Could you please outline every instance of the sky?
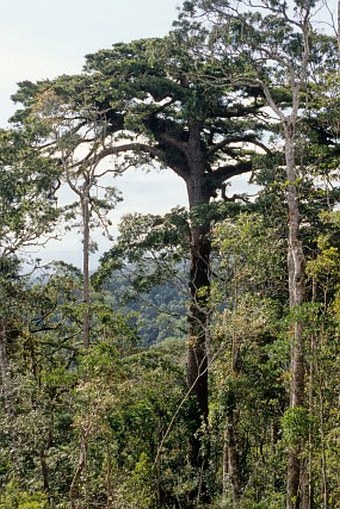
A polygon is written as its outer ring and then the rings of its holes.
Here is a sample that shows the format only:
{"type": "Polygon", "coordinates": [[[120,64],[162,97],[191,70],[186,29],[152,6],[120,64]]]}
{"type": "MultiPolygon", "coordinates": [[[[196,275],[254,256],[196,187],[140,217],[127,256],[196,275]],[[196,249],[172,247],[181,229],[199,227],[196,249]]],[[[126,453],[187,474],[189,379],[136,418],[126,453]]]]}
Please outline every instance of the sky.
{"type": "Polygon", "coordinates": [[[9,97],[16,91],[16,82],[28,79],[33,81],[39,79],[52,78],[60,74],[76,73],[80,71],[84,62],[84,55],[109,47],[114,43],[122,41],[127,42],[134,39],[162,36],[166,34],[177,15],[176,7],[182,5],[180,0],[58,0],[0,0],[0,67],[1,71],[0,84],[0,122],[2,126],[13,111],[9,97]]]}
{"type": "MultiPolygon", "coordinates": [[[[121,41],[127,42],[134,39],[162,36],[168,32],[181,4],[179,0],[96,0],[95,2],[86,0],[0,0],[0,127],[5,127],[7,120],[16,109],[9,97],[16,91],[17,83],[23,80],[33,81],[81,71],[85,55],[103,48],[109,48],[113,43],[121,41]]],[[[125,176],[120,178],[115,185],[121,190],[124,199],[113,213],[113,220],[115,228],[122,214],[136,211],[144,213],[163,213],[178,205],[186,205],[185,185],[170,171],[144,173],[131,169],[125,176]]],[[[81,243],[72,233],[65,237],[60,241],[50,241],[43,249],[30,250],[30,256],[42,258],[42,264],[56,258],[79,265],[81,261],[81,243]]],[[[99,257],[110,245],[103,237],[96,235],[99,245],[99,251],[92,261],[94,267],[99,257]]]]}
{"type": "MultiPolygon", "coordinates": [[[[40,79],[53,78],[61,74],[71,74],[80,72],[84,62],[84,55],[109,47],[114,43],[122,41],[127,42],[134,39],[163,36],[168,32],[182,2],[177,0],[0,0],[0,127],[5,127],[7,120],[16,109],[9,97],[16,91],[18,82],[25,80],[35,81],[40,79]]],[[[114,184],[122,191],[123,200],[112,214],[113,226],[113,235],[117,230],[117,225],[122,215],[129,212],[156,213],[165,213],[174,207],[186,205],[187,201],[184,183],[172,172],[164,170],[145,173],[135,170],[130,170],[114,184]]],[[[50,241],[45,247],[31,251],[29,256],[42,258],[42,264],[57,259],[80,266],[81,260],[81,241],[72,233],[58,241],[50,241]]],[[[99,256],[110,247],[110,243],[100,236],[96,235],[96,239],[99,243],[99,251],[92,258],[92,269],[97,265],[99,256]]],[[[236,191],[240,191],[244,186],[244,179],[237,184],[236,191]]]]}

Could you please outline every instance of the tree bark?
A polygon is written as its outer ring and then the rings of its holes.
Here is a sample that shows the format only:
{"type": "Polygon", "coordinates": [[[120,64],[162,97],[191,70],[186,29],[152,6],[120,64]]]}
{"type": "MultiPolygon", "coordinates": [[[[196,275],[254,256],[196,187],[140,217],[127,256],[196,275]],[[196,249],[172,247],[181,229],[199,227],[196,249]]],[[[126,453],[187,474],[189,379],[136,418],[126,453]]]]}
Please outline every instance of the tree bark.
{"type": "Polygon", "coordinates": [[[233,419],[230,419],[228,425],[227,431],[228,435],[228,457],[229,461],[228,463],[229,475],[231,482],[232,487],[233,503],[236,508],[239,504],[241,491],[240,484],[238,467],[238,463],[236,446],[234,434],[234,427],[235,427],[233,419]]]}
{"type": "MultiPolygon", "coordinates": [[[[300,223],[300,216],[296,182],[297,176],[295,164],[294,141],[293,137],[286,137],[285,153],[286,159],[286,169],[288,182],[287,195],[287,201],[289,216],[288,255],[287,259],[289,284],[290,307],[293,313],[298,313],[299,308],[304,301],[304,286],[305,282],[303,246],[299,237],[300,223]]],[[[302,318],[293,315],[293,322],[291,328],[291,376],[290,405],[291,409],[304,406],[305,378],[303,323],[302,318]]],[[[298,449],[290,450],[288,461],[287,492],[287,509],[301,509],[303,472],[300,445],[298,449]]]]}
{"type": "MultiPolygon", "coordinates": [[[[201,423],[206,423],[208,415],[208,360],[207,356],[208,350],[208,303],[210,283],[209,280],[209,264],[210,246],[209,242],[206,238],[207,232],[205,228],[193,227],[191,233],[192,237],[190,279],[191,300],[188,320],[189,332],[187,359],[187,376],[188,386],[192,388],[192,395],[194,395],[198,404],[199,418],[201,423]]],[[[192,462],[197,463],[198,451],[194,455],[192,462]]]]}
{"type": "Polygon", "coordinates": [[[323,505],[323,509],[329,509],[329,504],[328,500],[329,500],[328,488],[327,469],[327,463],[325,447],[325,438],[324,407],[323,395],[320,391],[319,399],[320,397],[320,423],[321,445],[321,458],[322,480],[322,485],[323,505]]]}
{"type": "Polygon", "coordinates": [[[82,212],[83,230],[83,302],[84,306],[83,323],[83,343],[85,348],[90,347],[90,339],[89,335],[90,329],[90,287],[89,264],[90,238],[90,221],[89,200],[88,191],[86,188],[81,199],[82,212]]]}
{"type": "Polygon", "coordinates": [[[189,144],[188,158],[190,169],[190,176],[186,181],[190,212],[196,212],[195,218],[191,218],[191,239],[190,252],[191,256],[190,269],[190,279],[189,283],[191,296],[188,319],[187,370],[187,380],[188,386],[191,391],[192,401],[190,418],[192,429],[189,447],[189,460],[190,464],[200,476],[200,488],[191,496],[204,502],[209,502],[210,498],[206,484],[205,475],[208,466],[209,450],[208,423],[208,369],[209,317],[210,275],[210,258],[211,248],[209,236],[210,230],[210,221],[198,208],[209,205],[210,195],[204,190],[204,177],[205,161],[200,146],[200,132],[198,128],[191,133],[189,144]]]}
{"type": "Polygon", "coordinates": [[[79,484],[83,471],[86,470],[87,464],[87,444],[88,432],[81,429],[80,446],[78,463],[73,476],[69,490],[69,497],[71,509],[76,509],[78,504],[77,503],[78,492],[79,484]]]}
{"type": "Polygon", "coordinates": [[[40,462],[42,474],[44,491],[50,504],[52,501],[50,486],[49,479],[49,470],[48,465],[46,459],[46,451],[42,450],[40,452],[40,462]]]}
{"type": "Polygon", "coordinates": [[[0,318],[0,369],[2,385],[2,389],[6,411],[9,414],[11,410],[10,392],[9,367],[7,353],[7,347],[6,326],[4,321],[0,318]]]}
{"type": "Polygon", "coordinates": [[[203,479],[208,463],[209,450],[208,423],[208,350],[209,302],[210,282],[209,272],[210,262],[210,242],[208,238],[209,228],[205,226],[191,226],[191,256],[190,279],[191,302],[189,310],[188,321],[187,366],[187,379],[188,387],[191,388],[192,402],[190,419],[192,426],[192,430],[189,447],[189,457],[190,465],[201,475],[201,500],[208,501],[206,487],[203,479]]]}

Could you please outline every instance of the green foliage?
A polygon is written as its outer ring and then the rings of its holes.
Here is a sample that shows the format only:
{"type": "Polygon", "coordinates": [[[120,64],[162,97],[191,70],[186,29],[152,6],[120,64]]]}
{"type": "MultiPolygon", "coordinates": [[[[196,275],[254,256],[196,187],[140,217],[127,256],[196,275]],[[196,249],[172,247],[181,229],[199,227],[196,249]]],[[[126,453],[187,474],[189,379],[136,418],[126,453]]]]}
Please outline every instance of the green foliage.
{"type": "MultiPolygon", "coordinates": [[[[0,508],[7,509],[140,509],[209,508],[277,509],[285,506],[287,452],[296,452],[310,467],[314,507],[338,507],[339,411],[338,350],[340,307],[339,213],[336,209],[339,193],[334,183],[338,173],[339,145],[337,55],[334,38],[318,33],[312,23],[308,25],[309,61],[305,83],[293,91],[304,63],[303,12],[317,2],[288,4],[274,0],[262,3],[264,10],[237,8],[222,0],[186,0],[174,31],[168,37],[113,44],[112,48],[88,56],[83,74],[20,84],[15,100],[24,107],[15,114],[16,127],[0,134],[0,508]],[[118,198],[114,186],[91,195],[99,180],[99,162],[117,156],[114,175],[131,166],[145,167],[153,163],[173,169],[187,183],[191,210],[175,209],[164,215],[129,214],[122,221],[117,241],[101,261],[101,268],[93,275],[89,303],[81,302],[83,276],[79,270],[60,262],[32,278],[21,276],[18,250],[39,240],[42,234],[50,232],[59,216],[54,197],[62,179],[66,180],[80,198],[87,198],[105,230],[107,214],[118,198]],[[197,403],[187,387],[184,333],[203,302],[210,315],[203,332],[209,368],[209,417],[199,430],[191,415],[198,414],[197,403]],[[305,303],[289,311],[286,251],[288,237],[286,195],[292,185],[296,188],[301,218],[299,233],[306,259],[305,303]],[[291,325],[304,322],[305,405],[289,409],[291,325]],[[191,258],[201,258],[192,246],[197,239],[213,246],[208,282],[188,288],[187,269],[191,258]],[[228,198],[224,184],[229,178],[253,169],[252,180],[262,188],[251,204],[245,195],[228,198]],[[282,142],[297,98],[299,104],[294,134],[296,178],[287,180],[282,142]],[[210,454],[201,471],[188,461],[187,451],[193,433],[200,437],[201,453],[210,454]],[[90,310],[91,347],[82,350],[82,321],[90,310]],[[204,484],[212,503],[195,499],[204,484]],[[267,98],[274,100],[276,119],[268,117],[267,98]],[[189,290],[194,297],[188,310],[189,290]]],[[[71,204],[64,218],[79,222],[75,206],[71,204]]]]}
{"type": "Polygon", "coordinates": [[[3,509],[48,509],[48,503],[45,494],[41,493],[32,493],[21,491],[15,483],[12,482],[8,484],[3,492],[0,491],[0,508],[3,509]]]}
{"type": "Polygon", "coordinates": [[[296,407],[287,409],[282,419],[283,438],[285,442],[289,448],[296,448],[302,445],[308,439],[308,435],[311,423],[311,418],[308,413],[307,409],[303,407],[296,407]]]}
{"type": "Polygon", "coordinates": [[[41,236],[49,231],[56,222],[60,213],[56,207],[55,200],[55,190],[58,186],[59,171],[54,162],[40,154],[32,145],[34,141],[34,135],[26,132],[12,129],[14,130],[0,130],[0,209],[1,213],[0,236],[0,257],[15,253],[20,249],[41,242],[41,236]]]}

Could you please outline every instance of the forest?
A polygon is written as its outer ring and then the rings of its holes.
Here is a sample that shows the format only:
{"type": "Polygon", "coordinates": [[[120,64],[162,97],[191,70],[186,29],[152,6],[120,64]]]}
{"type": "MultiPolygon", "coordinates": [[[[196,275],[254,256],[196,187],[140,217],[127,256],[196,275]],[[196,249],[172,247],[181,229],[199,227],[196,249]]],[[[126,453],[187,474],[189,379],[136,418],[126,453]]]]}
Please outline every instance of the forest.
{"type": "Polygon", "coordinates": [[[8,127],[0,129],[0,509],[340,509],[339,348],[340,300],[340,17],[326,2],[317,0],[185,0],[167,36],[116,43],[86,56],[82,73],[20,83],[13,99],[17,107],[8,127]],[[130,213],[122,217],[117,235],[112,236],[110,213],[121,199],[116,180],[131,167],[140,172],[170,170],[184,183],[188,207],[174,207],[165,214],[130,213]],[[26,249],[47,243],[59,226],[81,236],[82,268],[58,260],[43,266],[38,259],[27,262],[26,249]],[[110,239],[110,249],[102,255],[95,271],[90,268],[91,255],[102,248],[94,240],[95,230],[110,239]],[[257,193],[231,191],[231,181],[244,175],[257,193]],[[59,199],[65,191],[74,198],[65,205],[59,199]]]}

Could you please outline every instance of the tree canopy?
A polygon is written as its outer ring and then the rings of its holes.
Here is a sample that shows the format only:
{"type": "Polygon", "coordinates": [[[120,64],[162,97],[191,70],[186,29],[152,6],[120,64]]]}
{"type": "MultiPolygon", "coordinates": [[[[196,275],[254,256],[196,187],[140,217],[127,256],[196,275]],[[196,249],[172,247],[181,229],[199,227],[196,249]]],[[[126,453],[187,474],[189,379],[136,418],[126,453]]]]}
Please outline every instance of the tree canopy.
{"type": "Polygon", "coordinates": [[[194,509],[278,509],[338,509],[337,454],[339,308],[339,53],[337,36],[323,32],[314,19],[320,4],[315,1],[289,3],[279,0],[241,1],[189,0],[184,3],[171,32],[166,37],[121,43],[86,56],[83,72],[35,82],[23,81],[13,99],[19,105],[9,129],[0,131],[0,400],[0,507],[47,509],[194,509]],[[188,208],[175,208],[164,215],[131,213],[122,218],[118,233],[94,274],[90,274],[91,237],[94,224],[108,234],[109,214],[119,198],[114,178],[132,167],[141,170],[170,168],[187,186],[188,208]],[[82,230],[82,270],[57,262],[26,277],[19,270],[22,249],[48,240],[58,219],[82,230]],[[257,185],[256,195],[229,193],[230,179],[245,174],[257,185]],[[66,208],[58,207],[58,195],[67,185],[77,201],[66,208]]]}

